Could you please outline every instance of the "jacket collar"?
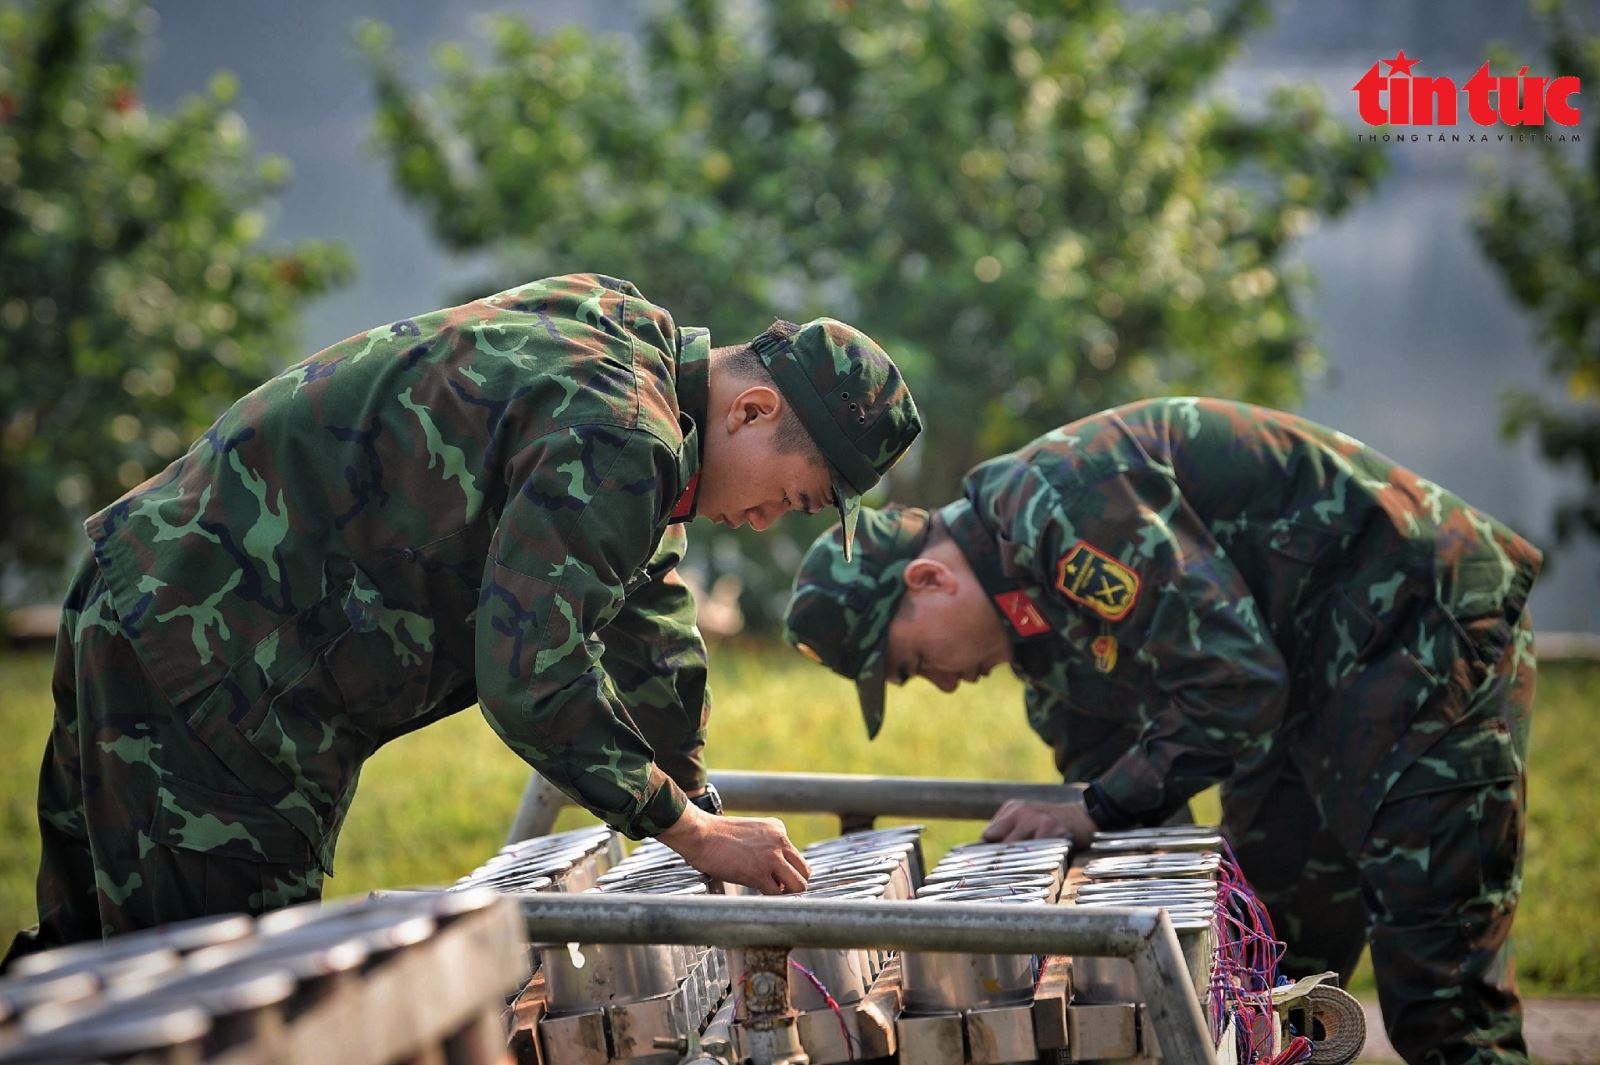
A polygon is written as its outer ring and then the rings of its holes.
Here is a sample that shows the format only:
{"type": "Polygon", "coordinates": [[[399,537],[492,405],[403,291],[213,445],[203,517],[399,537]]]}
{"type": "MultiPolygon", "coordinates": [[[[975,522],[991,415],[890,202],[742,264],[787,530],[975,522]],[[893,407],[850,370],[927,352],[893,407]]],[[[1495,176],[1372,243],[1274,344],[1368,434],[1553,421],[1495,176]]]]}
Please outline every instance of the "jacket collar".
{"type": "Polygon", "coordinates": [[[1001,617],[1014,645],[1019,647],[1051,636],[1054,631],[1043,612],[1021,582],[1007,572],[994,535],[983,522],[970,500],[962,499],[947,505],[937,512],[939,519],[948,531],[977,577],[991,604],[1001,617]]]}
{"type": "Polygon", "coordinates": [[[679,348],[675,379],[683,443],[678,459],[680,482],[684,488],[669,517],[669,523],[688,522],[695,516],[703,454],[703,431],[709,400],[710,337],[708,331],[702,328],[683,328],[678,331],[679,348]]]}

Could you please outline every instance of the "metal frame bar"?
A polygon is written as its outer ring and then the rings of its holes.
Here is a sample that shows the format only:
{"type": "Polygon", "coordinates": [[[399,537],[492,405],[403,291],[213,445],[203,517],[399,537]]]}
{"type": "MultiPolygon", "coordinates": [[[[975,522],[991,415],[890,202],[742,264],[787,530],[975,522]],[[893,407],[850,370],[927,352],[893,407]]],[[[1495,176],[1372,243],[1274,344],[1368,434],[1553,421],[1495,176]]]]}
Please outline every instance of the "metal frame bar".
{"type": "MultiPolygon", "coordinates": [[[[893,777],[835,774],[722,771],[709,774],[729,809],[784,813],[831,813],[854,825],[882,816],[976,820],[989,818],[1008,800],[1062,802],[1081,789],[1076,785],[1028,784],[931,777],[893,777]]],[[[549,833],[559,812],[570,800],[535,771],[530,778],[514,818],[508,843],[549,833]]]]}
{"type": "Polygon", "coordinates": [[[874,947],[918,951],[1107,956],[1131,959],[1164,1057],[1170,1065],[1217,1065],[1206,1022],[1191,985],[1176,934],[1164,910],[1058,907],[1030,908],[1024,920],[1017,908],[997,905],[896,902],[855,903],[803,898],[717,897],[683,898],[618,895],[538,893],[519,898],[531,942],[711,944],[722,947],[874,947]]]}

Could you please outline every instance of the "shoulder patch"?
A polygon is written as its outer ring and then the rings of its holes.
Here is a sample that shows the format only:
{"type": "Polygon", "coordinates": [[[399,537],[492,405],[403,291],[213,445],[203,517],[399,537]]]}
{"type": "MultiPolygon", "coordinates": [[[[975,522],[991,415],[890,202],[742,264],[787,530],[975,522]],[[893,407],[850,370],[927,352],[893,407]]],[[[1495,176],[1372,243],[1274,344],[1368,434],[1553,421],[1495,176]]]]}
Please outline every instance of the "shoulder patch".
{"type": "Polygon", "coordinates": [[[1023,590],[1015,590],[994,596],[994,602],[1019,636],[1028,637],[1039,635],[1050,631],[1050,627],[1030,597],[1023,590]]]}
{"type": "Polygon", "coordinates": [[[1136,603],[1139,590],[1139,578],[1135,572],[1083,540],[1079,540],[1056,564],[1056,588],[1070,599],[1087,607],[1108,621],[1118,621],[1127,615],[1136,603]]]}

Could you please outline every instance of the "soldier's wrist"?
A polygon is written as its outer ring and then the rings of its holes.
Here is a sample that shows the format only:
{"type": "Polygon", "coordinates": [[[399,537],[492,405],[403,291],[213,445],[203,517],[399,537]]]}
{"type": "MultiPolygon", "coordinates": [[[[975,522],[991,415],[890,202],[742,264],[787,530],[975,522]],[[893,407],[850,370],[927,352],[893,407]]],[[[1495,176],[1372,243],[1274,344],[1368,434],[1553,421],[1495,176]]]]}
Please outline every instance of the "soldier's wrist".
{"type": "Polygon", "coordinates": [[[711,815],[720,815],[725,811],[720,794],[715,785],[708,782],[703,788],[696,793],[689,796],[690,804],[711,815]]]}
{"type": "Polygon", "coordinates": [[[679,819],[656,837],[660,841],[692,865],[698,861],[711,841],[716,822],[722,820],[689,803],[685,808],[679,819]]]}
{"type": "Polygon", "coordinates": [[[1136,820],[1118,805],[1101,785],[1099,781],[1093,781],[1085,788],[1082,798],[1086,813],[1094,823],[1097,830],[1112,830],[1131,827],[1136,820]]]}
{"type": "Polygon", "coordinates": [[[682,790],[670,780],[664,780],[649,798],[635,820],[637,830],[636,839],[648,836],[660,837],[682,819],[688,801],[682,790]]]}

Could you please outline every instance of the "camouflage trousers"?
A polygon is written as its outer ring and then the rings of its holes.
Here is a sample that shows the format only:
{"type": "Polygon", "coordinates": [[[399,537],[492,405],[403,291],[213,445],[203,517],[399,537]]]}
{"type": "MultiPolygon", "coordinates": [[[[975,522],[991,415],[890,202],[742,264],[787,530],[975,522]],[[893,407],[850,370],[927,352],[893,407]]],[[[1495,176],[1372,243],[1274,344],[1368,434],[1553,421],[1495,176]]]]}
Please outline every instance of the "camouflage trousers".
{"type": "Polygon", "coordinates": [[[37,802],[42,850],[37,886],[38,927],[19,933],[6,957],[193,917],[232,912],[256,913],[321,896],[322,875],[307,839],[246,789],[195,735],[143,669],[127,639],[102,577],[91,559],[77,574],[64,604],[52,682],[55,716],[43,757],[37,802]]]}
{"type": "Polygon", "coordinates": [[[1525,613],[1505,654],[1474,691],[1443,694],[1464,701],[1460,715],[1433,746],[1395,781],[1358,853],[1351,854],[1330,835],[1291,759],[1278,758],[1254,780],[1240,782],[1239,790],[1251,792],[1247,824],[1230,823],[1229,791],[1224,792],[1224,822],[1242,868],[1267,907],[1287,948],[1281,971],[1296,977],[1335,969],[1347,978],[1368,942],[1387,1035],[1410,1065],[1528,1061],[1513,967],[1510,934],[1520,892],[1526,797],[1525,759],[1536,672],[1531,624],[1525,613]]]}

